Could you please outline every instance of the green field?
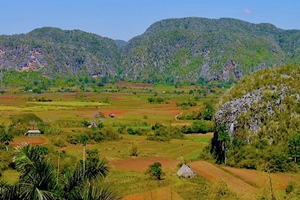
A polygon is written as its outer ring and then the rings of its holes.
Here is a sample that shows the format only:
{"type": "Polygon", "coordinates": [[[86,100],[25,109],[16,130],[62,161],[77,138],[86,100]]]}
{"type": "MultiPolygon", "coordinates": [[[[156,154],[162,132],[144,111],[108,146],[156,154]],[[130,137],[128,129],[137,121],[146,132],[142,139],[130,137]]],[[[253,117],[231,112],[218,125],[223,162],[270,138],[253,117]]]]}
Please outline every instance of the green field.
{"type": "MultiPolygon", "coordinates": [[[[103,92],[73,93],[45,93],[41,94],[21,93],[10,93],[0,94],[0,119],[4,127],[14,123],[14,116],[20,116],[31,113],[40,118],[47,128],[43,136],[45,142],[44,146],[50,150],[49,157],[56,170],[72,169],[77,162],[83,159],[83,152],[96,149],[100,157],[108,159],[110,163],[135,159],[168,159],[179,164],[199,160],[204,148],[210,144],[213,133],[199,134],[188,134],[180,136],[172,136],[184,127],[189,127],[194,120],[179,120],[174,116],[181,115],[191,115],[196,111],[202,110],[207,103],[214,105],[220,94],[212,94],[205,96],[200,96],[195,100],[195,95],[190,95],[190,90],[196,89],[191,86],[180,88],[181,94],[174,93],[175,88],[170,86],[156,85],[152,89],[138,88],[128,88],[115,93],[115,90],[121,87],[112,85],[105,88],[103,92]],[[157,134],[155,125],[164,127],[160,131],[167,135],[168,140],[149,140],[157,134]],[[86,125],[94,121],[104,124],[102,128],[89,129],[86,125]],[[186,101],[196,101],[196,107],[183,107],[177,105],[186,101]],[[157,103],[150,103],[147,99],[162,97],[165,102],[157,103]],[[82,135],[89,138],[85,147],[82,146],[79,139],[82,135]],[[139,151],[137,157],[130,156],[134,144],[139,151]],[[108,115],[114,113],[114,118],[108,115]],[[102,116],[97,118],[100,112],[102,116]]],[[[148,195],[156,192],[161,193],[167,192],[169,196],[176,195],[182,199],[197,199],[201,196],[210,196],[210,191],[219,187],[201,176],[194,179],[179,179],[176,174],[178,166],[174,164],[165,168],[163,163],[164,172],[162,181],[149,180],[143,171],[125,170],[110,165],[110,172],[108,177],[104,180],[104,184],[110,186],[116,190],[121,197],[142,194],[148,195]]],[[[0,165],[1,176],[0,180],[12,183],[17,182],[19,174],[10,166],[14,152],[12,143],[7,153],[3,148],[0,165]]],[[[19,124],[14,125],[19,132],[15,131],[14,140],[22,140],[23,131],[31,128],[32,121],[21,129],[19,124]]],[[[232,191],[226,186],[224,190],[232,191]]]]}

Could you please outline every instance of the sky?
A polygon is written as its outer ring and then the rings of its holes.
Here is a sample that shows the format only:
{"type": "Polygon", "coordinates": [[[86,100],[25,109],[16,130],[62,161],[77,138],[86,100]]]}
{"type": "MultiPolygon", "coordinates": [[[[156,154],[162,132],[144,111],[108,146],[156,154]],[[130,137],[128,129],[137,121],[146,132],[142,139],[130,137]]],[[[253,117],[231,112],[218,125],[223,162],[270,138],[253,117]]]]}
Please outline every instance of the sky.
{"type": "Polygon", "coordinates": [[[253,23],[270,23],[281,29],[296,29],[300,30],[300,1],[298,0],[0,0],[0,35],[7,35],[27,33],[36,28],[46,27],[54,27],[69,30],[77,29],[113,39],[121,39],[127,41],[136,36],[143,34],[150,25],[158,21],[171,18],[198,17],[217,19],[226,17],[238,19],[253,23]]]}

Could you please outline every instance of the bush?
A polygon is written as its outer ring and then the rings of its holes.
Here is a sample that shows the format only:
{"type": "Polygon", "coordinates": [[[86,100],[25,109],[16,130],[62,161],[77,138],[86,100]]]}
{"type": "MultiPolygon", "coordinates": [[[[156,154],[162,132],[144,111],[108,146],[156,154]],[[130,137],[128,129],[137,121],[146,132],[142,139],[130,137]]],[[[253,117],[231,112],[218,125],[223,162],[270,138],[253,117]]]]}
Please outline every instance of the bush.
{"type": "Polygon", "coordinates": [[[130,156],[139,156],[137,155],[139,154],[138,147],[137,143],[132,143],[129,150],[130,152],[130,156]]]}
{"type": "Polygon", "coordinates": [[[192,125],[192,130],[196,133],[207,133],[208,131],[206,124],[204,120],[198,120],[200,121],[195,121],[192,125]]]}
{"type": "Polygon", "coordinates": [[[149,165],[146,171],[146,175],[149,175],[149,178],[152,179],[157,180],[161,180],[161,176],[163,175],[163,172],[161,168],[161,164],[160,162],[156,162],[151,165],[149,165]]]}

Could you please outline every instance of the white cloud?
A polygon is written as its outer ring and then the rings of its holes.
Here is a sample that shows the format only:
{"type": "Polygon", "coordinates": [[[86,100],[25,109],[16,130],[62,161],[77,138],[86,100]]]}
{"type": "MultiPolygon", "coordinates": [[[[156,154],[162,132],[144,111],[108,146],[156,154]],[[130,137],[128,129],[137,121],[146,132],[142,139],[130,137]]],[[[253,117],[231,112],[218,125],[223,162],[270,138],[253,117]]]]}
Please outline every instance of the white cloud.
{"type": "Polygon", "coordinates": [[[246,14],[252,14],[252,11],[246,8],[242,10],[244,11],[243,12],[246,14]]]}

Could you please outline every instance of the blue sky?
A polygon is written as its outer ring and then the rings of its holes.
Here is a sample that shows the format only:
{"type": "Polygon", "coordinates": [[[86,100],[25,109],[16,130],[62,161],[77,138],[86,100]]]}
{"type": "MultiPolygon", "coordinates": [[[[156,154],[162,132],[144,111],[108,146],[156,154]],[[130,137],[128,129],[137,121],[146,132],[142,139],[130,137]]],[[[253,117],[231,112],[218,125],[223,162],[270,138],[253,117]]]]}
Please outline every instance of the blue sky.
{"type": "Polygon", "coordinates": [[[5,34],[9,35],[14,34],[26,33],[36,28],[47,26],[60,28],[66,30],[78,29],[114,39],[122,39],[127,41],[132,38],[143,33],[152,23],[164,19],[171,18],[194,17],[217,18],[227,17],[239,19],[253,23],[270,23],[282,29],[300,29],[300,1],[296,0],[195,0],[1,0],[0,5],[0,35],[5,34]]]}

